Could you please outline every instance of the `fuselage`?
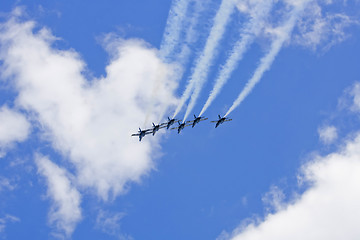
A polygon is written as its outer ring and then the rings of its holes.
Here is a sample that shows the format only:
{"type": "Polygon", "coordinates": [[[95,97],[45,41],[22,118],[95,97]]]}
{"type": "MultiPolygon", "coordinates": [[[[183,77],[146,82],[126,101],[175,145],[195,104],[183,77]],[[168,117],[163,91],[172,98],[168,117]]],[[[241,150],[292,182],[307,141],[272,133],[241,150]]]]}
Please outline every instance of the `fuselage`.
{"type": "Polygon", "coordinates": [[[178,135],[180,133],[183,128],[184,130],[185,124],[186,123],[183,123],[179,125],[178,130],[178,135]]]}
{"type": "Polygon", "coordinates": [[[154,136],[156,132],[160,129],[160,125],[157,125],[153,127],[153,134],[152,135],[154,136]]]}
{"type": "Polygon", "coordinates": [[[194,119],[192,126],[193,127],[198,123],[200,122],[201,118],[202,117],[198,117],[194,119]]]}
{"type": "Polygon", "coordinates": [[[216,124],[215,128],[216,128],[226,120],[226,118],[221,118],[221,120],[220,118],[216,124]]]}
{"type": "Polygon", "coordinates": [[[168,121],[167,125],[167,129],[169,129],[169,127],[175,123],[175,119],[172,119],[168,121]]]}
{"type": "Polygon", "coordinates": [[[139,141],[143,140],[142,139],[146,134],[146,132],[144,131],[140,131],[139,136],[139,141]]]}

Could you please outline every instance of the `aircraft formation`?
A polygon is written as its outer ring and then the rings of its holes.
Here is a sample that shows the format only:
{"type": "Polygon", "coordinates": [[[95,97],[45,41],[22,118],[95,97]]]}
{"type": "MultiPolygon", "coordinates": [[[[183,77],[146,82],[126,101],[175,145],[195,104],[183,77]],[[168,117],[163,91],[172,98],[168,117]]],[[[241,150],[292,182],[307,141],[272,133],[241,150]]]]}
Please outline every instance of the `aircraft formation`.
{"type": "MultiPolygon", "coordinates": [[[[149,129],[143,130],[139,129],[138,133],[135,133],[130,136],[137,136],[139,137],[139,141],[141,141],[143,137],[150,134],[155,135],[158,130],[165,128],[169,129],[173,124],[178,123],[178,127],[172,127],[171,130],[173,130],[177,129],[178,134],[186,127],[191,125],[193,129],[197,123],[198,124],[199,122],[207,120],[208,118],[203,117],[194,115],[194,120],[186,121],[182,122],[181,120],[175,119],[176,118],[170,119],[168,116],[168,120],[167,122],[156,125],[152,123],[153,127],[149,129]]],[[[222,117],[218,114],[218,120],[212,121],[210,122],[215,123],[215,128],[216,128],[221,124],[228,121],[231,121],[232,119],[224,117],[222,117]]]]}

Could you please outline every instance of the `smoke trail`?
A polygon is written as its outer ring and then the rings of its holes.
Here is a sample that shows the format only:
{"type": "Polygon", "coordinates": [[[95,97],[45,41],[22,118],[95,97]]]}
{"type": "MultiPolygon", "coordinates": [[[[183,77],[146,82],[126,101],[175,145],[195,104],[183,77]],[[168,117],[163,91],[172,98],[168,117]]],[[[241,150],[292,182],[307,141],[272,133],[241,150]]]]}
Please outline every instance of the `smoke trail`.
{"type": "Polygon", "coordinates": [[[296,22],[306,6],[311,0],[300,1],[294,2],[294,7],[290,14],[290,16],[287,21],[283,25],[283,26],[279,28],[280,32],[278,34],[276,39],[272,42],[270,50],[265,56],[261,59],[260,64],[254,73],[252,77],[247,83],[244,88],[240,93],[238,97],[234,102],[225,115],[225,117],[229,115],[235,108],[239,106],[244,99],[250,94],[252,90],[255,86],[260,80],[265,71],[269,70],[270,66],[281,49],[285,41],[289,39],[291,33],[295,26],[296,22]]]}
{"type": "Polygon", "coordinates": [[[209,0],[203,0],[201,1],[194,1],[192,12],[187,15],[192,17],[189,17],[185,20],[186,24],[184,24],[186,31],[184,38],[185,39],[181,47],[180,53],[178,54],[177,58],[177,62],[178,62],[183,66],[186,64],[191,53],[191,47],[197,40],[199,35],[196,31],[196,27],[197,27],[201,12],[204,10],[206,5],[208,5],[209,0]]]}
{"type": "Polygon", "coordinates": [[[203,86],[207,79],[207,76],[213,60],[216,54],[215,49],[225,31],[226,27],[231,15],[235,9],[235,5],[236,1],[228,0],[223,0],[223,1],[217,14],[215,17],[214,25],[211,31],[202,56],[201,56],[196,69],[192,76],[193,83],[193,91],[190,102],[188,106],[183,120],[185,121],[188,116],[194,107],[197,99],[203,86]]]}
{"type": "Polygon", "coordinates": [[[171,54],[179,43],[180,36],[183,28],[183,23],[186,16],[188,7],[191,0],[173,0],[172,4],[167,21],[162,41],[160,47],[160,56],[163,60],[168,59],[171,54]]]}
{"type": "MultiPolygon", "coordinates": [[[[199,58],[197,60],[192,74],[184,92],[180,100],[180,102],[175,112],[173,118],[177,115],[194,89],[198,91],[197,89],[201,88],[201,87],[206,79],[209,69],[214,58],[216,54],[215,50],[219,42],[225,31],[225,28],[230,18],[230,16],[234,9],[235,0],[223,0],[221,4],[219,9],[216,14],[213,25],[203,51],[199,58]]],[[[190,110],[189,106],[184,118],[185,120],[190,110]]]]}
{"type": "MultiPolygon", "coordinates": [[[[180,41],[180,37],[184,27],[184,22],[186,18],[189,5],[192,0],[173,0],[169,13],[161,44],[160,43],[160,47],[159,56],[164,62],[169,63],[173,61],[170,56],[173,54],[180,41]]],[[[144,122],[144,125],[147,125],[150,115],[154,108],[155,100],[161,86],[161,82],[156,76],[152,90],[152,94],[151,99],[148,104],[147,110],[144,122]]],[[[169,105],[163,106],[164,110],[161,112],[165,112],[169,105]]],[[[179,71],[183,71],[180,68],[179,71]]],[[[160,73],[156,74],[160,76],[160,73]]]]}
{"type": "MultiPolygon", "coordinates": [[[[207,4],[208,0],[204,0],[200,1],[195,1],[193,7],[192,12],[188,13],[188,16],[184,24],[186,31],[184,38],[185,39],[182,44],[181,49],[175,60],[178,66],[176,72],[177,72],[176,81],[177,82],[182,79],[184,72],[183,65],[184,67],[187,63],[191,53],[191,46],[197,41],[198,37],[196,30],[196,28],[199,23],[200,15],[204,10],[207,4]]],[[[169,104],[165,104],[161,110],[162,114],[159,115],[158,121],[162,120],[166,112],[169,108],[169,104]]],[[[188,7],[191,8],[191,5],[188,7]]]]}
{"type": "Polygon", "coordinates": [[[234,71],[236,67],[238,62],[242,59],[243,55],[256,36],[260,33],[264,26],[264,22],[271,10],[274,2],[269,0],[270,1],[259,1],[250,11],[250,18],[249,22],[245,25],[241,32],[240,39],[241,40],[237,41],[232,50],[231,54],[228,58],[225,64],[218,75],[213,88],[210,94],[199,115],[200,116],[204,113],[214,100],[220,92],[222,88],[226,83],[230,77],[232,72],[234,71]]]}

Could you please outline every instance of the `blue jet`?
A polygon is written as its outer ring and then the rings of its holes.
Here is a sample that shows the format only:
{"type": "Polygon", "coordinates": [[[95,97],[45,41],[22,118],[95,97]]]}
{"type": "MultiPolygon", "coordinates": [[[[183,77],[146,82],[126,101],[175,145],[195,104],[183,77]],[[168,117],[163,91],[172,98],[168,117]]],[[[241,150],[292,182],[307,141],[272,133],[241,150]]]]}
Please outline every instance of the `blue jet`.
{"type": "Polygon", "coordinates": [[[224,117],[221,117],[219,114],[218,117],[219,119],[216,121],[210,121],[215,123],[216,122],[215,128],[216,128],[221,124],[228,121],[232,121],[232,119],[224,117]]]}
{"type": "Polygon", "coordinates": [[[152,130],[150,129],[145,130],[141,130],[141,129],[140,127],[138,133],[130,135],[133,136],[139,136],[139,141],[141,141],[144,136],[152,133],[152,130]]]}
{"type": "Polygon", "coordinates": [[[192,128],[198,123],[201,121],[207,120],[209,118],[201,117],[196,117],[195,113],[194,116],[194,120],[188,122],[192,122],[192,128]]]}
{"type": "Polygon", "coordinates": [[[172,124],[173,125],[175,122],[179,122],[179,120],[175,119],[176,118],[170,119],[168,116],[168,122],[166,124],[168,130],[172,124]]]}
{"type": "Polygon", "coordinates": [[[181,130],[185,128],[186,126],[190,126],[192,124],[188,124],[190,121],[185,122],[181,123],[181,121],[178,122],[179,126],[178,127],[170,128],[173,129],[178,129],[178,134],[180,134],[181,130]]]}
{"type": "Polygon", "coordinates": [[[154,136],[156,132],[160,130],[161,129],[166,127],[167,123],[164,123],[156,125],[153,123],[152,124],[153,126],[152,131],[152,135],[154,136]]]}

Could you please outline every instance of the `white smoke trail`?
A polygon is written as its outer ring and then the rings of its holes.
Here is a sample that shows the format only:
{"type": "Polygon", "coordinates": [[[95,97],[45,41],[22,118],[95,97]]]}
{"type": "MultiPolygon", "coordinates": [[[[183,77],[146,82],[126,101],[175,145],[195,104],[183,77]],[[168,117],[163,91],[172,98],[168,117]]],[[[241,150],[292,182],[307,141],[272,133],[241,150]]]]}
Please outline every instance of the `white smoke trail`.
{"type": "Polygon", "coordinates": [[[214,25],[212,29],[203,53],[194,72],[192,76],[193,83],[193,91],[190,102],[187,108],[183,121],[185,121],[188,116],[194,107],[197,100],[200,94],[202,87],[207,80],[207,76],[213,60],[216,55],[215,49],[219,43],[220,40],[225,31],[227,23],[229,22],[230,17],[233,12],[235,8],[236,1],[230,0],[224,0],[221,5],[219,10],[215,18],[214,25]]]}
{"type": "Polygon", "coordinates": [[[200,117],[204,113],[214,100],[220,92],[222,88],[226,83],[235,69],[238,62],[242,59],[243,55],[253,41],[256,36],[260,33],[264,26],[265,21],[271,10],[274,3],[275,2],[270,0],[268,1],[258,1],[252,9],[250,9],[250,19],[248,23],[242,29],[239,42],[237,41],[232,50],[231,54],[228,58],[225,64],[218,75],[213,88],[210,94],[199,115],[200,117]]]}
{"type": "Polygon", "coordinates": [[[197,29],[196,28],[199,22],[201,12],[204,10],[206,5],[208,5],[209,0],[203,0],[201,1],[195,1],[194,4],[191,14],[190,12],[186,21],[185,19],[184,29],[186,29],[186,32],[184,37],[184,41],[182,44],[180,52],[177,57],[177,63],[178,61],[182,67],[186,64],[191,53],[191,46],[197,41],[198,37],[197,29]]]}
{"type": "Polygon", "coordinates": [[[244,99],[249,95],[257,83],[259,82],[265,71],[269,70],[270,66],[281,49],[285,41],[288,40],[295,26],[296,22],[300,16],[306,6],[311,0],[293,1],[293,9],[290,14],[290,16],[287,21],[286,20],[280,28],[275,40],[272,42],[270,50],[261,60],[259,65],[255,71],[252,77],[246,84],[244,88],[240,93],[238,97],[234,102],[225,115],[225,117],[229,115],[235,108],[239,106],[244,99]]]}
{"type": "MultiPolygon", "coordinates": [[[[194,89],[197,90],[202,86],[206,79],[209,69],[216,54],[216,48],[225,31],[227,24],[234,9],[235,0],[223,0],[221,4],[219,9],[216,14],[213,25],[203,51],[199,58],[197,60],[192,74],[184,92],[180,100],[180,102],[174,114],[174,118],[177,115],[194,89]]],[[[184,121],[192,107],[188,106],[187,114],[185,114],[184,121]]]]}
{"type": "MultiPolygon", "coordinates": [[[[180,43],[181,34],[184,28],[184,23],[186,18],[189,5],[192,0],[173,0],[169,13],[161,44],[160,45],[159,56],[164,62],[169,63],[173,61],[170,55],[173,55],[176,48],[180,43]]],[[[147,110],[144,121],[145,126],[149,121],[149,117],[154,110],[155,106],[155,99],[158,94],[160,90],[161,82],[158,77],[156,77],[152,89],[152,95],[151,99],[148,104],[147,110]]],[[[162,112],[165,112],[169,105],[165,103],[161,107],[163,108],[162,112]]],[[[178,71],[183,71],[180,66],[178,71]]],[[[161,72],[156,75],[161,75],[161,72]]],[[[161,115],[160,121],[162,119],[161,115]]]]}
{"type": "Polygon", "coordinates": [[[180,38],[183,28],[183,24],[186,17],[189,4],[191,0],[173,0],[172,4],[167,21],[162,41],[160,47],[160,57],[165,60],[169,57],[179,43],[180,38]]]}
{"type": "MultiPolygon", "coordinates": [[[[186,31],[184,38],[185,39],[180,45],[180,51],[175,59],[177,66],[177,71],[176,69],[177,74],[176,79],[177,82],[182,79],[184,72],[184,67],[187,63],[192,51],[191,50],[191,46],[197,41],[198,37],[196,30],[196,28],[199,23],[200,16],[201,12],[205,9],[208,0],[203,0],[201,1],[195,1],[192,12],[188,13],[188,17],[184,21],[184,28],[186,31]]],[[[162,114],[159,115],[158,122],[162,121],[165,114],[169,108],[169,104],[165,103],[162,110],[162,114]]],[[[154,94],[156,94],[157,87],[154,94]]],[[[148,115],[151,113],[147,114],[148,115]]]]}

